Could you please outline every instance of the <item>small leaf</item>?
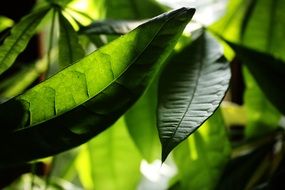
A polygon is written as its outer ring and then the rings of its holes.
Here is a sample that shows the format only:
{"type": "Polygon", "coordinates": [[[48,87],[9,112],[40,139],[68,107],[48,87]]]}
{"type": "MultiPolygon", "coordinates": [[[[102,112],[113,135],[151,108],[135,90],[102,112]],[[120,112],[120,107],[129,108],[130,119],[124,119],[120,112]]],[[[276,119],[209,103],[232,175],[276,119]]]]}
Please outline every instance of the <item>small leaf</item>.
{"type": "Polygon", "coordinates": [[[11,31],[11,35],[6,38],[4,42],[0,47],[0,74],[1,74],[8,69],[12,65],[19,54],[24,50],[33,34],[34,34],[38,25],[47,13],[49,10],[49,8],[43,8],[26,16],[17,24],[13,27],[11,31]]]}
{"type": "Polygon", "coordinates": [[[281,60],[274,57],[268,54],[259,52],[227,41],[228,44],[233,48],[237,55],[243,62],[249,70],[252,75],[255,79],[258,85],[259,85],[263,92],[269,100],[281,113],[285,114],[285,94],[283,81],[285,81],[285,63],[281,60]]]}
{"type": "Polygon", "coordinates": [[[77,33],[69,22],[63,15],[60,11],[59,14],[59,23],[60,29],[59,42],[59,61],[60,65],[64,68],[70,65],[84,56],[85,53],[82,47],[79,43],[79,39],[77,33]]]}
{"type": "MultiPolygon", "coordinates": [[[[13,26],[14,22],[13,20],[7,17],[1,15],[0,18],[0,32],[1,32],[6,29],[13,26]]],[[[1,37],[0,40],[2,37],[1,35],[1,37]]]]}
{"type": "Polygon", "coordinates": [[[162,148],[162,160],[164,161],[173,148],[188,137],[192,133],[209,117],[212,115],[219,105],[222,100],[229,85],[230,73],[229,65],[225,58],[224,58],[219,45],[209,34],[203,33],[200,37],[193,42],[190,46],[183,49],[182,52],[174,56],[170,61],[162,75],[159,90],[158,117],[158,126],[162,148]]]}
{"type": "Polygon", "coordinates": [[[167,57],[174,46],[186,25],[192,17],[194,13],[194,9],[182,8],[157,17],[142,25],[135,30],[117,39],[72,65],[23,94],[10,100],[0,106],[0,121],[3,122],[1,129],[0,148],[0,163],[5,165],[5,162],[22,162],[55,154],[79,145],[87,141],[104,130],[117,120],[139,97],[143,92],[162,63],[167,57]]]}

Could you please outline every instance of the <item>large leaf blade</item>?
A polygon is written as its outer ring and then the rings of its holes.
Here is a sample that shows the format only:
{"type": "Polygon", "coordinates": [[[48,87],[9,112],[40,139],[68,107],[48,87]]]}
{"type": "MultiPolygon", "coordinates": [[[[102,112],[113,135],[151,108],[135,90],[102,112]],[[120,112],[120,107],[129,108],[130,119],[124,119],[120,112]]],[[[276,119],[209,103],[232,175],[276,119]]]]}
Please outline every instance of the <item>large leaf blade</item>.
{"type": "Polygon", "coordinates": [[[50,8],[43,8],[26,16],[17,24],[13,27],[11,31],[11,35],[6,38],[3,44],[0,48],[0,74],[1,74],[7,70],[13,63],[19,54],[24,50],[33,34],[35,33],[36,29],[36,28],[41,21],[48,12],[50,8]]]}
{"type": "Polygon", "coordinates": [[[188,47],[184,49],[181,53],[171,59],[170,63],[163,73],[159,91],[158,116],[158,126],[162,148],[162,160],[165,160],[167,156],[175,146],[185,139],[199,127],[206,119],[212,115],[221,102],[228,87],[230,76],[230,70],[229,65],[225,58],[224,58],[219,45],[209,34],[204,33],[188,47]],[[188,63],[184,60],[189,60],[188,63]]]}
{"type": "Polygon", "coordinates": [[[60,72],[49,79],[23,94],[1,105],[0,110],[1,121],[6,125],[2,129],[0,144],[1,153],[0,162],[21,162],[52,155],[63,151],[83,143],[102,131],[118,119],[126,110],[142,93],[151,79],[160,63],[166,59],[184,28],[194,14],[194,9],[181,8],[175,11],[160,16],[142,25],[130,33],[121,37],[91,54],[78,62],[60,72]],[[17,118],[15,118],[15,112],[17,112],[17,118]],[[69,81],[64,83],[61,81],[69,81]]]}

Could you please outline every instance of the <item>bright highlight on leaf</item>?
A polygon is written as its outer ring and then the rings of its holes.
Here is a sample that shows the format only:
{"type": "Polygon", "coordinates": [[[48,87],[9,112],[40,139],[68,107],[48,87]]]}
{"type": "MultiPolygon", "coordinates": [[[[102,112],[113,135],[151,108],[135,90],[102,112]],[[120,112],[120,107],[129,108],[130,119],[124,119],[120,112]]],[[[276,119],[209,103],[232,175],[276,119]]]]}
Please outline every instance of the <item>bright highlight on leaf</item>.
{"type": "Polygon", "coordinates": [[[212,115],[219,105],[222,100],[229,85],[230,73],[230,67],[223,55],[220,47],[217,41],[207,33],[203,33],[199,38],[194,41],[191,45],[185,48],[178,54],[174,56],[166,67],[162,74],[159,89],[158,118],[158,126],[162,148],[162,160],[164,161],[173,148],[188,137],[192,133],[209,117],[212,115]]]}
{"type": "Polygon", "coordinates": [[[38,158],[52,155],[77,146],[87,141],[108,127],[118,119],[139,97],[143,92],[159,68],[161,64],[167,57],[187,24],[191,19],[194,13],[194,9],[182,8],[159,16],[138,27],[137,29],[121,37],[89,55],[23,94],[1,105],[0,110],[0,119],[3,123],[2,131],[0,141],[0,164],[18,162],[23,162],[38,158]]]}

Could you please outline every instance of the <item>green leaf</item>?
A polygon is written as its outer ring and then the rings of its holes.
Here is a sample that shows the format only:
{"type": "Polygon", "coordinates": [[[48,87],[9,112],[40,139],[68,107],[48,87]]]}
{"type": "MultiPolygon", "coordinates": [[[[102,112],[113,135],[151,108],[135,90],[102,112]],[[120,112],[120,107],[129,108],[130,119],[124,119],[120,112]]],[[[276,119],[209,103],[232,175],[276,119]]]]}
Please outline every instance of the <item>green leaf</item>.
{"type": "Polygon", "coordinates": [[[285,48],[285,44],[279,42],[285,40],[285,26],[285,1],[283,0],[271,1],[273,0],[231,0],[228,8],[226,13],[224,17],[212,26],[213,30],[221,35],[228,40],[240,43],[247,47],[268,53],[284,60],[285,60],[285,56],[284,54],[285,48]]]}
{"type": "Polygon", "coordinates": [[[245,130],[245,134],[247,138],[254,138],[263,136],[270,133],[277,129],[281,116],[280,112],[272,105],[260,88],[248,70],[249,69],[243,68],[243,74],[245,81],[246,87],[244,97],[244,104],[247,117],[247,122],[245,130]]]}
{"type": "Polygon", "coordinates": [[[173,148],[188,137],[192,133],[209,117],[210,117],[217,108],[222,100],[229,85],[230,73],[229,65],[222,53],[218,42],[212,38],[209,34],[203,33],[199,38],[194,41],[191,45],[185,48],[178,54],[172,58],[161,76],[161,80],[159,90],[158,115],[158,126],[162,148],[162,160],[164,161],[173,148]]]}
{"type": "Polygon", "coordinates": [[[149,163],[155,160],[155,159],[159,159],[159,152],[161,151],[160,146],[156,125],[157,117],[156,119],[157,91],[157,80],[155,80],[145,93],[125,115],[125,119],[127,124],[128,130],[133,140],[140,151],[142,155],[149,163]]]}
{"type": "Polygon", "coordinates": [[[21,93],[26,89],[47,69],[47,63],[46,59],[43,58],[35,63],[36,64],[25,66],[23,66],[21,70],[8,78],[3,79],[0,83],[1,83],[0,88],[0,92],[1,98],[9,99],[10,98],[20,94],[21,93]]]}
{"type": "Polygon", "coordinates": [[[13,26],[14,22],[14,21],[7,17],[0,15],[0,32],[1,32],[6,29],[12,26],[13,26]]]}
{"type": "Polygon", "coordinates": [[[229,140],[228,141],[226,130],[221,112],[218,109],[213,116],[203,124],[204,125],[194,133],[175,150],[174,149],[173,155],[179,171],[178,177],[180,177],[181,190],[189,190],[187,189],[200,190],[206,189],[209,190],[214,189],[222,173],[224,167],[230,157],[231,150],[229,140]]]}
{"type": "Polygon", "coordinates": [[[0,110],[0,120],[3,124],[1,129],[0,148],[0,163],[11,162],[21,162],[52,155],[69,149],[85,142],[104,130],[119,118],[139,97],[143,92],[157,70],[170,53],[186,25],[192,17],[194,13],[194,9],[182,8],[159,16],[142,25],[135,30],[121,37],[91,54],[23,94],[1,105],[0,110]]]}
{"type": "Polygon", "coordinates": [[[98,7],[99,11],[103,12],[102,18],[113,19],[143,19],[152,17],[156,15],[160,14],[165,11],[165,7],[164,9],[160,4],[153,0],[143,0],[145,1],[137,0],[96,0],[98,1],[94,2],[96,7],[98,7]],[[101,10],[103,9],[104,11],[101,10]]]}
{"type": "Polygon", "coordinates": [[[59,63],[62,68],[64,68],[70,65],[81,58],[84,57],[85,53],[82,47],[79,43],[79,39],[77,33],[69,22],[63,15],[60,11],[59,14],[59,20],[60,32],[58,44],[59,50],[59,63]]]}
{"type": "Polygon", "coordinates": [[[243,62],[249,70],[252,75],[266,96],[269,100],[281,113],[285,114],[285,93],[284,88],[284,84],[281,82],[285,80],[285,63],[281,60],[274,57],[268,54],[259,52],[227,41],[228,44],[233,48],[237,55],[243,62]]]}
{"type": "Polygon", "coordinates": [[[121,118],[110,128],[89,142],[83,147],[83,151],[79,154],[79,158],[77,160],[77,170],[79,174],[80,179],[85,189],[100,189],[105,190],[132,189],[136,189],[141,176],[139,168],[141,160],[141,157],[135,146],[132,141],[129,135],[125,125],[124,118],[121,118]]]}
{"type": "Polygon", "coordinates": [[[49,8],[43,8],[26,16],[17,24],[13,27],[11,31],[11,35],[6,38],[4,42],[0,47],[0,74],[1,74],[5,71],[10,67],[11,67],[18,55],[24,50],[33,34],[34,34],[38,25],[47,13],[49,10],[49,8]]]}
{"type": "Polygon", "coordinates": [[[127,33],[132,30],[144,22],[142,21],[138,21],[118,20],[106,20],[104,21],[96,21],[87,26],[83,26],[79,31],[80,34],[91,35],[98,34],[117,35],[122,35],[127,33]]]}

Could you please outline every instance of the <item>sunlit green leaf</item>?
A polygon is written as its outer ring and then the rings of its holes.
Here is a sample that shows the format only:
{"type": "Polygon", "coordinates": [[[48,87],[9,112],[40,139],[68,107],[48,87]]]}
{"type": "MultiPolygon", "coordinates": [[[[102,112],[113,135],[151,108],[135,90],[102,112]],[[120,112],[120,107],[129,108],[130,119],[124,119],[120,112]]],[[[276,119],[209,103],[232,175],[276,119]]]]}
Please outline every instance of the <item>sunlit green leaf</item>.
{"type": "Polygon", "coordinates": [[[208,117],[210,117],[217,108],[222,100],[228,87],[230,76],[230,71],[229,64],[223,56],[220,46],[209,34],[203,33],[199,38],[194,41],[191,45],[183,49],[180,54],[178,54],[172,58],[161,76],[159,95],[158,112],[158,126],[162,148],[162,160],[165,160],[170,151],[197,129],[208,117]]]}
{"type": "Polygon", "coordinates": [[[60,32],[58,44],[59,50],[59,62],[60,66],[64,68],[70,65],[81,58],[84,57],[84,51],[82,47],[79,43],[78,35],[72,26],[69,22],[63,15],[60,11],[59,14],[59,20],[60,32]]]}
{"type": "Polygon", "coordinates": [[[82,144],[105,129],[118,119],[138,98],[143,92],[157,70],[170,53],[186,25],[192,17],[195,10],[191,9],[182,8],[159,16],[142,25],[135,30],[121,37],[91,54],[23,94],[10,100],[1,105],[0,110],[0,119],[3,124],[1,129],[0,148],[0,163],[20,161],[21,162],[33,159],[52,155],[82,144]]]}
{"type": "Polygon", "coordinates": [[[156,125],[157,117],[156,119],[157,91],[157,82],[154,82],[147,91],[135,104],[125,115],[125,118],[129,132],[142,155],[148,162],[152,162],[156,159],[159,159],[159,155],[161,150],[156,125]]]}
{"type": "Polygon", "coordinates": [[[49,10],[49,8],[44,8],[26,16],[17,24],[13,27],[11,31],[11,35],[6,38],[4,42],[0,47],[0,74],[1,74],[5,71],[12,65],[19,54],[24,50],[33,34],[34,34],[38,25],[47,13],[49,10]]]}
{"type": "Polygon", "coordinates": [[[0,32],[1,32],[5,29],[12,26],[14,24],[13,20],[10,19],[4,16],[0,16],[0,32]]]}
{"type": "Polygon", "coordinates": [[[98,1],[94,2],[96,6],[99,5],[97,9],[101,9],[102,13],[101,13],[103,18],[112,19],[143,19],[152,17],[156,15],[160,14],[166,10],[159,4],[156,1],[152,0],[143,0],[145,1],[137,0],[96,0],[98,1]]]}
{"type": "Polygon", "coordinates": [[[85,145],[77,160],[77,168],[81,180],[85,189],[111,190],[126,189],[136,189],[141,175],[139,169],[141,157],[138,151],[132,141],[129,135],[123,117],[115,123],[113,127],[107,130],[89,142],[85,145]]]}
{"type": "Polygon", "coordinates": [[[178,177],[180,178],[180,190],[187,190],[191,189],[196,190],[209,190],[214,189],[222,173],[224,167],[230,157],[230,144],[228,140],[226,130],[221,113],[218,109],[212,117],[208,120],[194,133],[175,150],[173,154],[176,163],[179,171],[178,177]]]}

